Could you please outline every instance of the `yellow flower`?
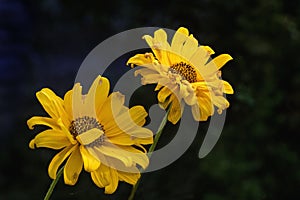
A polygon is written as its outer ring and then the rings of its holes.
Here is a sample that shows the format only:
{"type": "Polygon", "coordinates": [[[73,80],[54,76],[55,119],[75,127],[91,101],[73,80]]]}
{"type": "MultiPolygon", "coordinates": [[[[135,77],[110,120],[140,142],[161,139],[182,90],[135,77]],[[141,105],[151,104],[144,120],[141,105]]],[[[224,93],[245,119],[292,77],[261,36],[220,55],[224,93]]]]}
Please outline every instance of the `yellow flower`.
{"type": "Polygon", "coordinates": [[[231,56],[227,54],[223,54],[211,59],[210,56],[215,53],[210,47],[198,45],[198,41],[194,38],[192,34],[189,35],[188,29],[180,27],[176,32],[170,45],[167,40],[167,35],[165,31],[161,29],[154,32],[154,37],[147,35],[143,37],[151,48],[154,54],[150,53],[141,54],[137,54],[129,59],[127,63],[132,67],[139,66],[143,67],[135,71],[135,75],[141,74],[142,78],[141,80],[142,84],[157,84],[156,91],[159,91],[157,96],[160,104],[165,110],[171,104],[170,112],[168,118],[173,124],[177,123],[181,117],[184,107],[184,103],[191,106],[194,119],[198,121],[205,121],[210,116],[214,114],[214,106],[217,106],[219,115],[225,109],[229,107],[229,103],[224,96],[224,93],[229,94],[233,94],[233,89],[229,83],[220,79],[221,75],[220,68],[230,60],[232,60],[231,56]]]}
{"type": "Polygon", "coordinates": [[[60,150],[54,157],[50,163],[48,169],[49,176],[55,180],[59,166],[66,160],[64,171],[64,182],[70,185],[74,185],[77,181],[82,168],[91,173],[91,178],[96,185],[101,188],[105,187],[105,193],[111,194],[116,190],[119,181],[124,181],[130,184],[134,185],[140,177],[138,167],[146,168],[149,162],[146,152],[142,144],[153,144],[153,133],[148,129],[141,127],[145,122],[145,118],[147,113],[142,106],[136,106],[129,109],[124,106],[124,96],[116,91],[108,96],[110,84],[106,78],[98,76],[93,83],[86,95],[82,95],[82,88],[79,83],[75,84],[72,90],[68,91],[62,99],[49,89],[45,88],[38,92],[36,95],[41,104],[50,117],[35,116],[28,120],[28,125],[31,130],[36,125],[44,125],[51,128],[38,134],[29,144],[30,148],[43,147],[60,150]]]}

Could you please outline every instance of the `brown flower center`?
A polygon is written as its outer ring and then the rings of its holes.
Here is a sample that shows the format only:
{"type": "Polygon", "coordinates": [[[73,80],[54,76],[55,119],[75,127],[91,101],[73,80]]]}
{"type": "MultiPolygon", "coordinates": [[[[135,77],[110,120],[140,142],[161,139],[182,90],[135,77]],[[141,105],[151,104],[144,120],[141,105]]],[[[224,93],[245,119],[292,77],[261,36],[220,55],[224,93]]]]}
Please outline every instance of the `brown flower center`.
{"type": "MultiPolygon", "coordinates": [[[[69,128],[70,133],[72,134],[74,138],[83,133],[94,128],[104,131],[103,127],[95,118],[87,116],[83,116],[85,117],[80,117],[72,121],[69,128]]],[[[88,145],[88,146],[92,146],[101,145],[104,141],[104,134],[103,134],[93,142],[88,145]]]]}
{"type": "Polygon", "coordinates": [[[184,62],[180,62],[173,65],[169,68],[169,71],[174,74],[178,74],[182,76],[183,78],[184,79],[191,83],[197,82],[197,73],[195,69],[190,65],[184,62]]]}

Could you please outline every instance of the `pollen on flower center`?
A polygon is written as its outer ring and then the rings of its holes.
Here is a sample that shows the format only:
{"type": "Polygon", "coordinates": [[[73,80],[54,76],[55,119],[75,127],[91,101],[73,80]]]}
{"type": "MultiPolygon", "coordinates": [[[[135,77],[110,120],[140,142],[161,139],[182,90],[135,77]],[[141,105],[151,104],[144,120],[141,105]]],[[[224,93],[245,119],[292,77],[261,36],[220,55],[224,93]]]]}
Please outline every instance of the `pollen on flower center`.
{"type": "MultiPolygon", "coordinates": [[[[74,138],[79,135],[85,132],[94,128],[104,131],[103,127],[95,118],[87,116],[83,116],[85,117],[80,117],[72,121],[69,128],[70,133],[72,134],[74,138]]],[[[102,135],[89,145],[90,146],[101,145],[104,141],[104,135],[102,135]]]]}
{"type": "Polygon", "coordinates": [[[174,74],[178,74],[180,75],[186,80],[191,83],[196,82],[197,82],[197,74],[194,68],[190,65],[184,62],[179,62],[181,63],[177,63],[171,66],[170,65],[169,71],[174,74]]]}

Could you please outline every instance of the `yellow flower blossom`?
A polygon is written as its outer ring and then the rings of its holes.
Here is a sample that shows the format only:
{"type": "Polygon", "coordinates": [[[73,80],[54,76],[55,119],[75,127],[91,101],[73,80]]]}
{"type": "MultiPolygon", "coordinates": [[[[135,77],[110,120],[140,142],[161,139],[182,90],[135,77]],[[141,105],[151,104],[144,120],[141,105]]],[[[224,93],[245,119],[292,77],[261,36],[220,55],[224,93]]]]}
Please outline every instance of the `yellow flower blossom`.
{"type": "Polygon", "coordinates": [[[158,93],[157,97],[160,104],[164,109],[171,105],[168,120],[175,124],[178,122],[181,117],[185,104],[191,106],[194,119],[198,121],[206,121],[208,117],[214,114],[215,105],[219,114],[225,109],[229,107],[229,103],[224,96],[224,93],[229,94],[233,94],[233,89],[229,83],[221,79],[221,73],[220,68],[233,58],[227,54],[223,54],[211,59],[211,55],[215,53],[210,47],[198,45],[198,41],[189,32],[186,28],[181,27],[176,31],[170,45],[167,39],[167,34],[162,28],[154,32],[154,37],[147,35],[143,37],[154,53],[137,54],[129,59],[127,63],[132,67],[141,66],[141,68],[135,71],[135,75],[141,74],[142,78],[141,80],[142,84],[158,84],[155,89],[158,93]]]}
{"type": "Polygon", "coordinates": [[[140,177],[139,167],[145,169],[149,163],[146,151],[142,145],[153,143],[153,133],[148,129],[141,127],[145,122],[145,118],[147,113],[142,106],[135,106],[130,109],[124,106],[124,96],[116,91],[108,96],[110,85],[108,79],[98,76],[93,83],[86,95],[82,95],[82,86],[78,83],[75,84],[72,90],[68,91],[62,99],[55,94],[52,90],[45,88],[35,94],[48,115],[50,117],[35,116],[28,120],[27,122],[30,129],[37,125],[43,125],[50,128],[38,134],[31,141],[29,145],[32,149],[42,147],[60,150],[54,157],[50,163],[48,169],[49,176],[55,180],[58,168],[66,161],[63,173],[65,184],[74,185],[77,181],[82,169],[90,173],[93,181],[99,188],[105,188],[105,193],[111,194],[117,189],[119,180],[134,185],[140,177]]]}

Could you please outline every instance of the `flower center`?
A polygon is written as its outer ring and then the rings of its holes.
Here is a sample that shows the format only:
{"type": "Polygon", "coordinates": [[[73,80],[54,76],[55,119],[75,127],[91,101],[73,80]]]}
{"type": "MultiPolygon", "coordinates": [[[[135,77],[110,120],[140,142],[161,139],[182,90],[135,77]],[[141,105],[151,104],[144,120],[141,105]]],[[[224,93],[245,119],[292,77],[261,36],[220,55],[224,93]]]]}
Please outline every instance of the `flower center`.
{"type": "MultiPolygon", "coordinates": [[[[83,116],[85,117],[80,117],[72,121],[69,128],[70,133],[72,134],[75,139],[78,135],[79,135],[94,128],[96,128],[102,131],[104,131],[103,127],[95,118],[87,116],[83,116]]],[[[92,146],[101,145],[104,141],[104,134],[98,138],[88,145],[88,146],[92,146]]]]}
{"type": "Polygon", "coordinates": [[[197,82],[197,73],[194,68],[190,65],[184,62],[180,62],[173,65],[169,68],[169,71],[174,74],[178,74],[182,76],[183,78],[184,79],[191,83],[197,82]]]}

